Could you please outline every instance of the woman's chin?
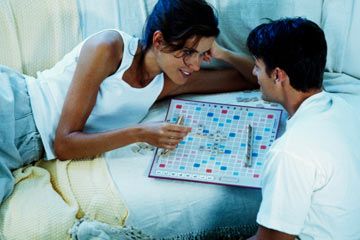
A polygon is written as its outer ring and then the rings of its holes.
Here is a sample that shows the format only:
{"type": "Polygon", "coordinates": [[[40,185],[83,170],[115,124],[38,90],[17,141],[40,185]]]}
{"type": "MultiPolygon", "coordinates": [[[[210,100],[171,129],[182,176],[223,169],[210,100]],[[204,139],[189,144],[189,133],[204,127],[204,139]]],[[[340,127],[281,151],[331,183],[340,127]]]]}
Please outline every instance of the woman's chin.
{"type": "Polygon", "coordinates": [[[189,79],[190,75],[188,76],[186,76],[180,72],[180,76],[175,79],[174,78],[174,83],[176,83],[178,85],[182,85],[186,84],[189,79]]]}

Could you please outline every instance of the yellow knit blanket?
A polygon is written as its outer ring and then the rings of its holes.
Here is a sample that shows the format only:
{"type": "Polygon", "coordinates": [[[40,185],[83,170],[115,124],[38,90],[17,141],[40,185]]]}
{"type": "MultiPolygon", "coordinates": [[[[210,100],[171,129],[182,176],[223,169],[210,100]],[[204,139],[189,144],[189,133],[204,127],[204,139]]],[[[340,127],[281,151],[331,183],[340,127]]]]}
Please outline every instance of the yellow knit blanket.
{"type": "Polygon", "coordinates": [[[93,160],[61,161],[57,160],[51,161],[40,161],[34,166],[24,167],[15,171],[16,184],[13,194],[4,202],[0,208],[0,231],[6,239],[44,239],[61,240],[71,238],[68,232],[76,220],[86,215],[88,218],[106,223],[115,226],[123,226],[128,214],[127,210],[108,171],[106,163],[104,158],[100,157],[93,160]]]}

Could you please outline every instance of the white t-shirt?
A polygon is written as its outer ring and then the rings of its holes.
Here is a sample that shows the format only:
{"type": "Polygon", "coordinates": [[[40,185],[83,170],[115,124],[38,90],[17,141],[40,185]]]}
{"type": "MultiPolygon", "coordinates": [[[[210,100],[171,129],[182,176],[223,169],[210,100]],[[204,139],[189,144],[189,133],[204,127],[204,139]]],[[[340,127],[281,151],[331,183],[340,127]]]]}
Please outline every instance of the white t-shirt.
{"type": "Polygon", "coordinates": [[[341,240],[360,239],[360,141],[360,117],[357,111],[340,97],[334,94],[321,92],[304,101],[291,119],[287,123],[287,128],[283,136],[274,142],[273,146],[269,150],[263,174],[262,190],[263,198],[256,222],[265,227],[298,236],[303,240],[314,239],[318,240],[327,239],[341,240]]]}
{"type": "MultiPolygon", "coordinates": [[[[132,64],[138,45],[138,39],[131,36],[121,31],[113,30],[118,32],[122,37],[124,45],[123,55],[121,63],[117,71],[112,75],[103,80],[98,93],[96,103],[84,127],[84,132],[90,133],[103,132],[127,127],[136,124],[142,120],[163,89],[164,79],[163,73],[157,75],[145,88],[134,88],[127,84],[122,78],[124,73],[132,64]]],[[[51,159],[55,158],[53,143],[57,126],[59,121],[64,101],[73,78],[82,46],[92,35],[77,46],[52,68],[44,71],[37,73],[37,79],[27,76],[27,81],[28,89],[35,121],[43,142],[47,159],[51,159]]]]}

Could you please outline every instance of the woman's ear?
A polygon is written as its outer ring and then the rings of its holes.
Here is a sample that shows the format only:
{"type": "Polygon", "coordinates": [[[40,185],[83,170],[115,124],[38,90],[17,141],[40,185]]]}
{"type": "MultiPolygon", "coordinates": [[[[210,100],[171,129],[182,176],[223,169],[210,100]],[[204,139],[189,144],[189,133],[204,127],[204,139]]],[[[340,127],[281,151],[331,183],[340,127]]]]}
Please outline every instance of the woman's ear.
{"type": "Polygon", "coordinates": [[[163,35],[161,31],[158,30],[154,32],[153,37],[153,45],[155,49],[161,50],[164,39],[163,41],[163,35]]]}

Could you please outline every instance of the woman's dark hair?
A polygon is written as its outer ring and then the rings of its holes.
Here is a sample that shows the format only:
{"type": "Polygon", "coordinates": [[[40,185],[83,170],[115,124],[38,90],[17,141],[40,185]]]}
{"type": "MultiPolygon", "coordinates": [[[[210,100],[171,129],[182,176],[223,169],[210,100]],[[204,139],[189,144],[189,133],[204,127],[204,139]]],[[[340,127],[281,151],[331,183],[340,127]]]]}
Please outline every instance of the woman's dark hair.
{"type": "Polygon", "coordinates": [[[153,36],[154,32],[158,30],[162,32],[165,43],[163,51],[172,52],[182,49],[189,38],[195,37],[194,45],[197,44],[201,37],[217,37],[219,33],[218,20],[212,7],[204,0],[158,0],[147,20],[143,33],[143,37],[141,41],[144,51],[148,50],[152,45],[153,36]]]}
{"type": "Polygon", "coordinates": [[[289,77],[291,86],[295,89],[300,91],[305,92],[311,89],[318,89],[322,87],[323,77],[326,62],[327,48],[324,32],[318,25],[311,21],[304,18],[297,17],[295,18],[285,18],[260,25],[250,32],[247,41],[247,46],[249,50],[255,57],[263,60],[266,66],[266,70],[269,76],[271,71],[278,67],[284,70],[289,77]]]}

